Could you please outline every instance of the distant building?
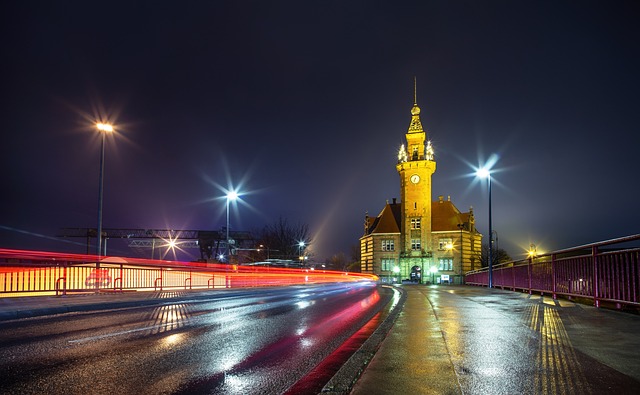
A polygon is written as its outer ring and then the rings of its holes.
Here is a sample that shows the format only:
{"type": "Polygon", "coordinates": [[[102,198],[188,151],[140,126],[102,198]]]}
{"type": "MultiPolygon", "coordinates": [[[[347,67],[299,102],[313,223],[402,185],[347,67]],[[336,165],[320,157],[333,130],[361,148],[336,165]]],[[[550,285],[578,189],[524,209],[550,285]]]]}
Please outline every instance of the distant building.
{"type": "Polygon", "coordinates": [[[477,232],[472,208],[464,213],[457,209],[450,199],[439,196],[437,201],[432,201],[431,177],[436,169],[433,147],[427,138],[419,117],[420,110],[415,99],[411,112],[411,122],[406,135],[406,145],[400,147],[396,168],[400,177],[400,203],[394,198],[391,203],[387,202],[378,217],[365,216],[364,235],[360,238],[361,256],[361,272],[377,274],[384,281],[412,280],[416,282],[442,282],[461,283],[464,272],[480,268],[481,235],[477,232]]]}

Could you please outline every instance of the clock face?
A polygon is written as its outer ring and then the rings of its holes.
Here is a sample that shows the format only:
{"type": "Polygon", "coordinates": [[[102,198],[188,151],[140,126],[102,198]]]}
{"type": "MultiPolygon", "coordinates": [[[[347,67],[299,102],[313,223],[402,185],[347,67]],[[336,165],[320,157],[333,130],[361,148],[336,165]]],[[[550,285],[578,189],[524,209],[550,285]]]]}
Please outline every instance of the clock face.
{"type": "Polygon", "coordinates": [[[415,174],[410,177],[410,181],[415,184],[419,182],[420,181],[420,177],[416,174],[415,174]]]}

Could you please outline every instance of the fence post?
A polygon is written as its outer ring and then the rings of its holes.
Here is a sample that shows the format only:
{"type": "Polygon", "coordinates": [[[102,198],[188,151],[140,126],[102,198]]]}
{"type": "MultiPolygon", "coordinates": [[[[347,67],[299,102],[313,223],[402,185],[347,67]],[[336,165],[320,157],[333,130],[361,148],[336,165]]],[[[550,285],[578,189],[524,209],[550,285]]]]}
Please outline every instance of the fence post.
{"type": "Polygon", "coordinates": [[[528,276],[528,287],[529,295],[533,294],[532,293],[532,259],[530,256],[528,259],[528,266],[527,264],[528,272],[527,270],[528,276]]]}
{"type": "Polygon", "coordinates": [[[598,250],[597,246],[593,246],[592,249],[593,273],[593,289],[594,307],[600,307],[600,304],[598,296],[599,294],[599,279],[598,262],[597,258],[598,250]]]}
{"type": "Polygon", "coordinates": [[[557,285],[556,264],[556,254],[552,254],[551,257],[551,261],[552,281],[552,297],[555,301],[557,298],[557,294],[556,296],[557,289],[557,285]]]}

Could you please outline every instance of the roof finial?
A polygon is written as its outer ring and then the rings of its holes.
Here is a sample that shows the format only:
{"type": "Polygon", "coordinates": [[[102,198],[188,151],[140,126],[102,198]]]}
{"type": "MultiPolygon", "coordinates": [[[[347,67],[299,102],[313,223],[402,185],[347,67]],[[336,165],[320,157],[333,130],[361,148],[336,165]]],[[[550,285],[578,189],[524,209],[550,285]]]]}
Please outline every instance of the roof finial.
{"type": "Polygon", "coordinates": [[[414,105],[417,105],[417,83],[416,76],[414,76],[414,105]]]}

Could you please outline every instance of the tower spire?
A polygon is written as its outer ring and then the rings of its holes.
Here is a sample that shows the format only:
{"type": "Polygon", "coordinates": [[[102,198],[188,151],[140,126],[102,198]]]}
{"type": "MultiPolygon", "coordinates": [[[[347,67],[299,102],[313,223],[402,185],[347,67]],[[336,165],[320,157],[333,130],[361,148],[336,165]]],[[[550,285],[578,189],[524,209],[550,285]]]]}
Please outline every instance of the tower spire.
{"type": "Polygon", "coordinates": [[[417,79],[414,75],[414,102],[413,106],[411,110],[412,118],[408,131],[408,133],[424,133],[422,125],[420,119],[419,115],[420,113],[420,109],[417,104],[417,79]]]}

